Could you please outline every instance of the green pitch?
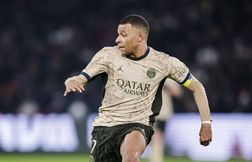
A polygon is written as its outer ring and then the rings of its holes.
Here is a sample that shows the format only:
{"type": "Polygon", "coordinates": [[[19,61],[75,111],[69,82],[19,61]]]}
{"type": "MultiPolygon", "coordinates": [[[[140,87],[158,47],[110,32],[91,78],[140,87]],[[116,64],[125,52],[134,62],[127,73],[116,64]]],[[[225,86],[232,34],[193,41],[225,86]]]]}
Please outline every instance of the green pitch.
{"type": "MultiPolygon", "coordinates": [[[[88,155],[86,154],[75,153],[73,154],[65,153],[67,154],[53,154],[55,153],[49,154],[38,153],[24,154],[19,154],[7,153],[9,154],[4,153],[0,153],[0,162],[88,162],[88,155]]],[[[167,157],[165,160],[165,162],[194,162],[187,158],[175,157],[167,157]]],[[[227,162],[243,162],[243,160],[231,160],[227,162]]],[[[148,162],[147,160],[143,160],[140,162],[148,162]]]]}

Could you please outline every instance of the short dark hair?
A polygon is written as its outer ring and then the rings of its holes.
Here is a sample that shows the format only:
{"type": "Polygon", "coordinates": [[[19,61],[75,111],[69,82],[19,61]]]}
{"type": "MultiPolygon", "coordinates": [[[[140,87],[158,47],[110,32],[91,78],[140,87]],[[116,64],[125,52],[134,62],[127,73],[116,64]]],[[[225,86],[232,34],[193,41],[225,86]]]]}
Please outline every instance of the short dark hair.
{"type": "Polygon", "coordinates": [[[142,16],[135,14],[131,14],[133,15],[129,15],[124,18],[120,21],[120,24],[126,24],[128,23],[132,25],[133,26],[141,27],[145,30],[147,35],[149,34],[149,25],[146,19],[142,16]]]}

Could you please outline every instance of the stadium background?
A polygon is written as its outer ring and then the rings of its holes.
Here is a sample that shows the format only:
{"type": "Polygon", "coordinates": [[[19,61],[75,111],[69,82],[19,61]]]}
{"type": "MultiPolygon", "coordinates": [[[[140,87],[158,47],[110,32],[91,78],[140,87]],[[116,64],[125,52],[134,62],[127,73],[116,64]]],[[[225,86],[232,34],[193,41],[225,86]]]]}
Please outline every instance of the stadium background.
{"type": "MultiPolygon", "coordinates": [[[[252,108],[251,96],[252,86],[252,2],[248,0],[179,0],[123,0],[119,1],[109,0],[102,2],[95,0],[89,1],[75,0],[34,1],[30,0],[11,0],[0,2],[0,140],[0,162],[4,161],[5,153],[36,152],[54,152],[61,153],[70,152],[87,153],[88,147],[86,140],[88,133],[88,117],[97,111],[101,100],[101,85],[99,79],[91,83],[83,94],[72,94],[67,97],[63,97],[64,81],[68,76],[79,73],[97,51],[104,46],[115,45],[116,31],[119,20],[126,15],[134,13],[144,15],[152,27],[149,39],[149,45],[156,49],[173,55],[184,61],[195,75],[202,81],[206,88],[210,106],[215,118],[219,121],[214,125],[221,125],[225,121],[232,127],[242,128],[235,137],[234,148],[230,148],[235,158],[244,158],[241,152],[245,152],[239,142],[243,140],[243,135],[251,134],[252,130],[251,116],[252,108]],[[62,137],[62,141],[68,141],[61,147],[56,147],[58,130],[64,131],[75,130],[62,137]],[[44,136],[44,145],[36,141],[36,133],[44,136]],[[61,129],[63,123],[69,126],[61,129]],[[38,126],[37,131],[34,131],[34,125],[38,126]],[[52,135],[49,141],[47,134],[52,135]],[[219,115],[225,116],[219,120],[219,115]],[[64,140],[64,137],[73,140],[64,140]]],[[[175,100],[175,114],[191,114],[190,120],[199,119],[192,114],[197,112],[193,99],[189,92],[185,89],[183,98],[175,100]]],[[[224,136],[225,126],[219,128],[220,138],[224,136]]],[[[251,144],[245,147],[252,148],[252,137],[247,137],[251,144]]],[[[168,151],[172,145],[168,140],[167,153],[172,154],[168,151]]],[[[183,131],[183,124],[174,127],[183,131]]],[[[246,149],[246,154],[252,155],[251,149],[246,149]]],[[[225,137],[234,136],[229,132],[225,137]]],[[[34,160],[38,160],[35,153],[34,160]]]]}

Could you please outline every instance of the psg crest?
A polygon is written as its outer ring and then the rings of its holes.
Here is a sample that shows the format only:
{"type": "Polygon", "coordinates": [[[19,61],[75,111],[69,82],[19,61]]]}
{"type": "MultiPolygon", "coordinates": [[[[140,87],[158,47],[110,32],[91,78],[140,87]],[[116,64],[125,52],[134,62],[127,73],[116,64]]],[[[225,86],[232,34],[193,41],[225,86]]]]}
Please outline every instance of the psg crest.
{"type": "Polygon", "coordinates": [[[150,68],[149,70],[148,68],[147,75],[149,78],[154,78],[156,74],[156,72],[154,68],[150,68]]]}

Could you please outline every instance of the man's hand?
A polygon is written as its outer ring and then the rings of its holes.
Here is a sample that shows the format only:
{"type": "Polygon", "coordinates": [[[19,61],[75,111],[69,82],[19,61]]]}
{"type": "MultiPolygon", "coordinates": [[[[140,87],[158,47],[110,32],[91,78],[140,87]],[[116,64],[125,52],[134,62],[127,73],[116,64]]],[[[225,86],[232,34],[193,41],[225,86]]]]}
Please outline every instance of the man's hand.
{"type": "Polygon", "coordinates": [[[205,146],[209,145],[212,140],[212,133],[211,124],[207,123],[205,123],[201,125],[200,134],[199,132],[200,140],[200,144],[204,146],[205,146]]]}
{"type": "Polygon", "coordinates": [[[65,89],[64,96],[66,96],[69,92],[73,92],[77,91],[81,93],[81,92],[85,90],[84,87],[85,79],[80,76],[73,76],[75,77],[71,77],[67,79],[66,78],[65,85],[66,88],[65,89]]]}

